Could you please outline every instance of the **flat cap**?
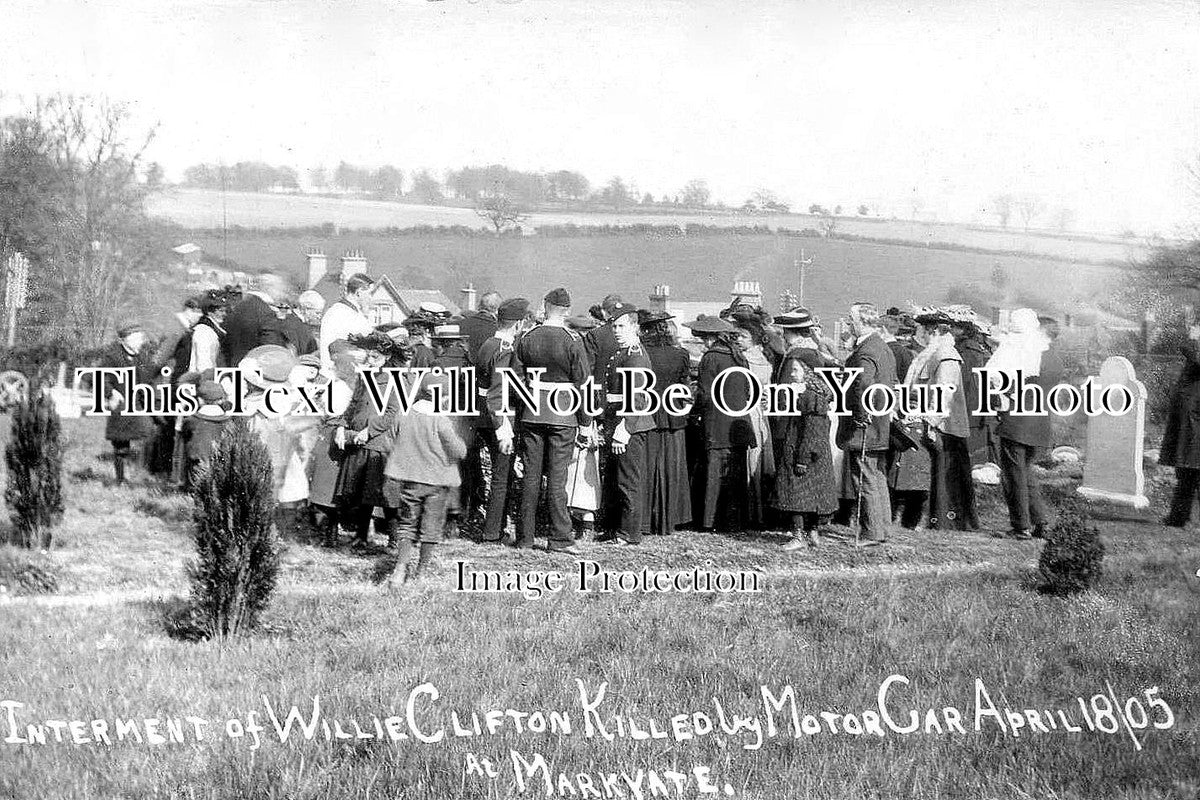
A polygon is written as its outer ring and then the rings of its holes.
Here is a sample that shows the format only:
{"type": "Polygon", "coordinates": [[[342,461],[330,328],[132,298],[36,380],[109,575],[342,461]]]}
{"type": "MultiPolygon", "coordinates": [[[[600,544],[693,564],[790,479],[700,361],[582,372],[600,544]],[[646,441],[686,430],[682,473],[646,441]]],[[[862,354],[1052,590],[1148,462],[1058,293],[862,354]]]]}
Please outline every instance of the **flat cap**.
{"type": "Polygon", "coordinates": [[[638,314],[638,309],[635,305],[622,301],[618,301],[607,309],[611,319],[615,321],[621,317],[630,314],[638,314]]]}
{"type": "Polygon", "coordinates": [[[569,292],[564,288],[559,287],[550,291],[544,298],[545,302],[558,307],[567,308],[571,307],[571,298],[569,292]]]}
{"type": "Polygon", "coordinates": [[[694,321],[690,322],[685,322],[684,326],[689,328],[695,333],[728,333],[737,330],[734,326],[725,320],[718,317],[702,315],[694,321]]]}
{"type": "Polygon", "coordinates": [[[499,320],[511,321],[524,319],[528,314],[529,306],[529,302],[526,298],[516,297],[504,300],[500,305],[497,311],[497,316],[499,320]]]}
{"type": "Polygon", "coordinates": [[[128,322],[118,327],[117,331],[116,331],[118,338],[124,338],[136,332],[145,331],[144,327],[139,323],[133,322],[128,322]]]}

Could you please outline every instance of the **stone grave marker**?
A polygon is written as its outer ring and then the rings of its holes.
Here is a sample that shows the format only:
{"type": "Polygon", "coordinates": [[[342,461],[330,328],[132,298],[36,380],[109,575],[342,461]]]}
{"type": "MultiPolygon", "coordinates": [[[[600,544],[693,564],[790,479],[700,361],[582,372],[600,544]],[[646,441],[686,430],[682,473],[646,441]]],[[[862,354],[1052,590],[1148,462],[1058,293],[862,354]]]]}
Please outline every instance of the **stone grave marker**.
{"type": "Polygon", "coordinates": [[[1114,503],[1144,510],[1150,505],[1145,490],[1143,455],[1145,426],[1146,388],[1137,378],[1132,364],[1125,357],[1116,356],[1105,359],[1096,382],[1097,392],[1101,394],[1108,385],[1119,384],[1126,386],[1133,399],[1133,406],[1123,415],[1100,414],[1087,419],[1087,448],[1082,486],[1076,491],[1087,500],[1114,503]]]}

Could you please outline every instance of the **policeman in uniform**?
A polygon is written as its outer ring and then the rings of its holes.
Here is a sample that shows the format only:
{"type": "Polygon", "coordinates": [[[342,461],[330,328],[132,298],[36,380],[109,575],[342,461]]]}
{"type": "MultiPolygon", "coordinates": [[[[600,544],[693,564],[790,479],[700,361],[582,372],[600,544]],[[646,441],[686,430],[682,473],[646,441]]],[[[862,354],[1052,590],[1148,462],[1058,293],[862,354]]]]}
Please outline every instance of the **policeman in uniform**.
{"type": "Polygon", "coordinates": [[[521,441],[524,455],[525,483],[521,506],[521,520],[516,547],[533,546],[541,480],[546,477],[550,522],[548,550],[577,556],[579,552],[573,545],[572,525],[568,509],[566,479],[579,428],[584,427],[583,436],[590,441],[592,424],[582,395],[589,389],[588,357],[581,337],[565,325],[572,299],[566,289],[556,288],[544,297],[545,322],[521,337],[516,345],[514,367],[537,394],[538,407],[525,409],[521,418],[521,441]],[[549,401],[553,393],[559,408],[577,407],[574,414],[559,414],[549,401]],[[536,382],[530,371],[538,368],[545,370],[536,382]]]}
{"type": "MultiPolygon", "coordinates": [[[[481,345],[477,354],[476,373],[476,389],[479,397],[480,411],[476,431],[477,445],[487,447],[491,462],[491,478],[487,498],[487,509],[480,541],[486,543],[499,543],[503,538],[509,491],[511,487],[515,432],[512,414],[503,413],[502,381],[498,369],[513,367],[516,340],[520,333],[522,324],[528,315],[529,300],[523,298],[510,298],[497,308],[497,331],[481,345]]],[[[471,500],[473,505],[482,501],[482,465],[472,462],[472,480],[478,488],[471,500]]]]}
{"type": "Polygon", "coordinates": [[[642,523],[645,507],[645,470],[647,459],[647,432],[654,428],[654,418],[649,413],[649,396],[622,417],[618,412],[623,409],[623,390],[626,385],[640,385],[646,388],[653,375],[653,364],[640,345],[637,309],[620,301],[609,311],[617,349],[606,368],[604,385],[606,396],[604,426],[606,442],[606,480],[604,488],[607,531],[596,538],[598,542],[612,541],[632,545],[640,544],[642,537],[642,523]],[[634,368],[644,369],[648,374],[641,378],[627,371],[634,368]]]}

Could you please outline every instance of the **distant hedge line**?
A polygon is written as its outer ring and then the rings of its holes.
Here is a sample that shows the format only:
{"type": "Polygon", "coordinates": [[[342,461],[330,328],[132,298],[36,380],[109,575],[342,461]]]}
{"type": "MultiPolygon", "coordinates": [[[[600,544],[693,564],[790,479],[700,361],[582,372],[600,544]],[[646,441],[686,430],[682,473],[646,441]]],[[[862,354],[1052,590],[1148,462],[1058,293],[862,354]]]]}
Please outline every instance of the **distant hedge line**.
{"type": "MultiPolygon", "coordinates": [[[[908,239],[857,235],[835,231],[827,235],[811,228],[795,229],[762,225],[744,225],[730,226],[689,223],[684,225],[644,223],[603,225],[565,224],[536,226],[536,235],[547,238],[562,238],[628,236],[668,238],[775,235],[804,238],[824,238],[834,240],[989,255],[1034,256],[1043,260],[1071,263],[1085,263],[1106,266],[1126,266],[1126,262],[1118,259],[1097,260],[1077,259],[1055,254],[995,249],[942,241],[924,242],[908,239]]],[[[288,238],[298,236],[314,238],[352,237],[356,239],[435,236],[459,238],[494,239],[498,235],[489,228],[458,225],[429,225],[358,228],[340,227],[331,222],[319,225],[284,227],[229,226],[224,232],[219,228],[186,228],[174,226],[179,235],[213,237],[227,236],[237,238],[288,238]]],[[[500,238],[521,238],[525,231],[519,226],[500,233],[500,238]]]]}

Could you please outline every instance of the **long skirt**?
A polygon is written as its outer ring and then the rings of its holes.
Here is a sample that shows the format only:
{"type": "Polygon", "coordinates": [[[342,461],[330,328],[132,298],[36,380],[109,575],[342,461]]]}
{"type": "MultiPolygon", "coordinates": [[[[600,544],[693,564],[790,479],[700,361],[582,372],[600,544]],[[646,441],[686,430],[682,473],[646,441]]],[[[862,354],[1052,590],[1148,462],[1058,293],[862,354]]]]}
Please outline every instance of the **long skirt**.
{"type": "Polygon", "coordinates": [[[691,521],[692,515],[687,459],[685,430],[654,429],[647,433],[647,449],[645,508],[642,519],[643,533],[647,535],[664,535],[672,533],[677,527],[691,521]]]}
{"type": "Polygon", "coordinates": [[[967,439],[945,435],[941,435],[941,446],[932,452],[932,480],[930,488],[930,526],[943,530],[977,530],[980,526],[975,504],[974,489],[967,439]]]}
{"type": "Polygon", "coordinates": [[[732,448],[707,448],[705,461],[693,484],[693,509],[699,511],[699,526],[706,529],[740,532],[748,528],[748,515],[747,502],[748,478],[746,472],[746,447],[732,448]]]}
{"type": "Polygon", "coordinates": [[[385,479],[384,471],[388,457],[387,454],[373,451],[360,447],[349,447],[342,463],[334,493],[336,504],[343,507],[380,506],[386,505],[383,490],[385,479]]]}
{"type": "Polygon", "coordinates": [[[759,406],[751,409],[748,419],[754,430],[758,445],[746,449],[747,463],[746,467],[748,483],[747,510],[749,524],[755,527],[764,527],[769,513],[768,502],[771,495],[775,472],[775,455],[769,422],[759,406]]]}
{"type": "Polygon", "coordinates": [[[318,433],[308,465],[309,489],[309,502],[320,506],[331,507],[337,505],[335,491],[343,459],[343,451],[335,445],[333,440],[334,428],[322,427],[318,433]]]}

